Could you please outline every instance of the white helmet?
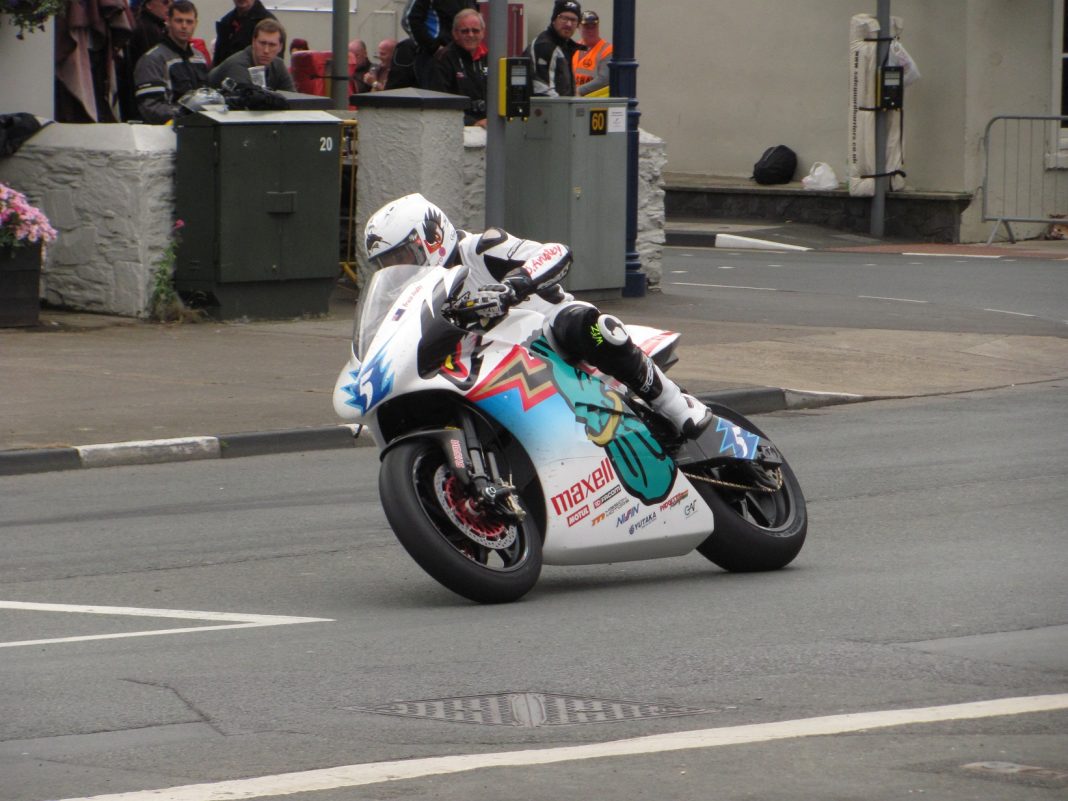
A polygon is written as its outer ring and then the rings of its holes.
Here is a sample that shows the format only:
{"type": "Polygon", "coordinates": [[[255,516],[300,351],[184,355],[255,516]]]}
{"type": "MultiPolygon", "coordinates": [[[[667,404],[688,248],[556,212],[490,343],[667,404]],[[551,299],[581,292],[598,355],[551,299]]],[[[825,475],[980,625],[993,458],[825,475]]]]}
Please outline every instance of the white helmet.
{"type": "Polygon", "coordinates": [[[365,246],[367,255],[373,269],[379,269],[397,264],[431,265],[436,266],[447,264],[455,249],[458,241],[457,231],[441,209],[417,192],[388,203],[370,217],[365,228],[365,246]]]}

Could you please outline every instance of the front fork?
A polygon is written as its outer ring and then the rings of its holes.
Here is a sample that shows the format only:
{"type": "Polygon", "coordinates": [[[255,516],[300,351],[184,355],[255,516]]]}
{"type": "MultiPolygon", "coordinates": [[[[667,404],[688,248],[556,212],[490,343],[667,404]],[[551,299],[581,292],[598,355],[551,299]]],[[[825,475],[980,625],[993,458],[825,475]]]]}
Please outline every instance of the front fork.
{"type": "Polygon", "coordinates": [[[472,416],[465,411],[460,411],[460,427],[413,432],[402,436],[390,443],[383,452],[401,442],[416,438],[430,439],[438,444],[445,458],[445,464],[452,474],[465,488],[473,511],[480,513],[491,512],[520,523],[527,515],[515,498],[517,493],[510,476],[502,476],[495,452],[483,449],[472,416]]]}

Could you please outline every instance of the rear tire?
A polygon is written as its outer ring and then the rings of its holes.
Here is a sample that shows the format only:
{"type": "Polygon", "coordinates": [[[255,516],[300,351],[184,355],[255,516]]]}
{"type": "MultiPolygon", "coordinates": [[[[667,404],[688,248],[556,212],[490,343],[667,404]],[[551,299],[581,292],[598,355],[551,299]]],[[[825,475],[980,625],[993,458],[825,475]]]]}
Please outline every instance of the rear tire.
{"type": "MultiPolygon", "coordinates": [[[[715,522],[714,532],[697,549],[701,554],[720,567],[731,572],[750,572],[776,570],[788,565],[802,549],[807,533],[807,509],[802,490],[793,471],[784,459],[781,468],[782,486],[775,492],[764,492],[757,489],[741,490],[692,478],[693,485],[713,511],[715,522]]],[[[717,468],[688,470],[688,472],[732,483],[750,485],[754,484],[737,462],[730,462],[717,468]]],[[[726,407],[713,405],[713,412],[752,432],[764,436],[763,432],[744,416],[726,407]]]]}
{"type": "Polygon", "coordinates": [[[451,591],[478,603],[503,603],[518,600],[533,587],[539,577],[542,565],[542,538],[530,514],[520,523],[482,514],[472,514],[462,503],[463,489],[447,470],[440,446],[428,440],[413,440],[400,444],[387,452],[382,462],[379,479],[380,498],[387,518],[396,536],[412,558],[432,577],[451,591]]]}

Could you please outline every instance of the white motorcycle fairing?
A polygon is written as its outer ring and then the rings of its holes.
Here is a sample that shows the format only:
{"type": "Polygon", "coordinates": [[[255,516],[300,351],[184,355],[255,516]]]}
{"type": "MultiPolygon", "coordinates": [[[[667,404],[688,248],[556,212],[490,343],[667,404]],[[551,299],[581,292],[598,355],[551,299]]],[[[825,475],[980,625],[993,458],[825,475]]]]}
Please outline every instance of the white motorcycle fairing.
{"type": "MultiPolygon", "coordinates": [[[[465,270],[403,266],[377,272],[365,291],[354,350],[335,385],[334,406],[343,419],[368,425],[380,449],[388,448],[399,432],[384,432],[378,415],[398,398],[423,393],[430,404],[443,392],[462,397],[516,438],[532,464],[544,503],[543,559],[546,564],[587,564],[686,555],[708,537],[714,526],[713,512],[627,402],[624,392],[593,374],[565,362],[542,335],[544,316],[519,305],[490,331],[466,332],[441,317],[441,304],[461,289],[465,270]]],[[[655,351],[673,346],[678,334],[635,326],[629,328],[638,343],[655,351]]]]}

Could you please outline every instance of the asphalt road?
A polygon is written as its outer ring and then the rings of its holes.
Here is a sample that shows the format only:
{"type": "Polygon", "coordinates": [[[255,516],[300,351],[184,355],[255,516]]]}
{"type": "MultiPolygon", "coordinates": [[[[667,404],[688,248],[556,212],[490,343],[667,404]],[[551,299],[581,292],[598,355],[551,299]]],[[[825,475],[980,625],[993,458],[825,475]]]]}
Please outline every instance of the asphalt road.
{"type": "Polygon", "coordinates": [[[285,796],[299,801],[386,798],[792,799],[827,798],[1053,799],[1068,790],[1068,592],[1065,584],[1068,457],[1063,446],[1068,388],[1055,384],[768,415],[757,420],[787,453],[810,499],[810,540],[792,567],[769,575],[726,575],[700,557],[576,568],[549,568],[524,602],[505,607],[474,607],[437,586],[404,554],[387,529],[377,499],[375,454],[369,449],[0,478],[0,799],[27,801],[132,792],[127,801],[285,796]],[[455,764],[413,762],[416,777],[385,783],[400,767],[345,767],[453,755],[455,764]],[[950,708],[946,705],[1058,694],[1025,714],[1016,706],[950,708]],[[517,750],[529,764],[477,769],[483,755],[517,750]],[[605,749],[563,755],[550,749],[591,744],[605,749]],[[161,617],[157,610],[190,610],[200,617],[161,617]],[[168,794],[146,792],[193,783],[205,786],[168,794]],[[658,733],[663,739],[630,744],[621,741],[658,733]],[[562,710],[560,719],[538,717],[546,709],[562,710]]]}
{"type": "Polygon", "coordinates": [[[905,330],[1004,333],[1068,336],[1068,274],[1064,262],[1032,259],[993,259],[865,253],[736,251],[717,249],[667,248],[664,255],[662,285],[666,293],[714,299],[707,307],[717,320],[749,323],[762,320],[782,325],[812,325],[905,330]]]}

